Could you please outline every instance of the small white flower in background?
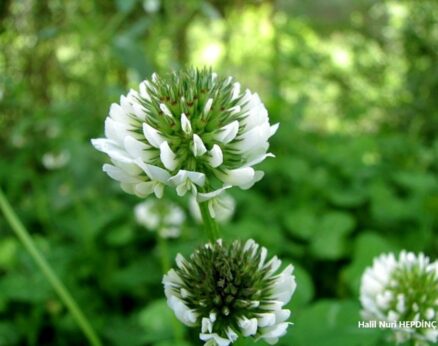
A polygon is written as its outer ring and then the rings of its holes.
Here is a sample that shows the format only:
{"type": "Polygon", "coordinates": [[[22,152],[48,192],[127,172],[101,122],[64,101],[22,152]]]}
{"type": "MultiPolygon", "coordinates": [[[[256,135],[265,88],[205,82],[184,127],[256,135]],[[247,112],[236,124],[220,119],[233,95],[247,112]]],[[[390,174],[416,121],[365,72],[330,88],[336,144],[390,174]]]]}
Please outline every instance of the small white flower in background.
{"type": "Polygon", "coordinates": [[[70,154],[68,151],[64,150],[58,153],[54,152],[48,152],[43,155],[42,159],[42,163],[45,168],[49,170],[54,170],[59,169],[65,166],[69,162],[70,158],[70,154]]]}
{"type": "MultiPolygon", "coordinates": [[[[437,321],[438,315],[438,261],[432,262],[422,253],[417,255],[411,252],[402,251],[398,259],[391,253],[382,255],[374,259],[373,266],[366,269],[363,275],[361,283],[360,298],[362,306],[362,316],[366,319],[392,322],[405,321],[437,321]]],[[[428,341],[435,344],[438,340],[438,329],[428,328],[393,328],[394,333],[393,337],[398,344],[413,339],[417,345],[428,345],[428,341]]]]}
{"type": "Polygon", "coordinates": [[[245,189],[249,188],[263,177],[263,172],[252,168],[273,154],[267,152],[269,147],[269,139],[277,130],[278,124],[270,125],[267,110],[257,94],[248,90],[242,91],[239,83],[234,81],[232,77],[222,78],[208,70],[188,69],[162,77],[154,73],[151,80],[142,81],[138,91],[131,90],[127,96],[122,96],[119,104],[112,104],[109,114],[105,122],[105,138],[93,139],[92,144],[110,157],[112,164],[105,164],[102,169],[111,177],[120,182],[123,190],[141,197],[145,197],[153,193],[161,199],[165,187],[173,187],[180,197],[189,192],[203,201],[216,197],[224,190],[233,186],[245,189]]]}
{"type": "Polygon", "coordinates": [[[296,288],[296,284],[292,265],[288,265],[282,272],[278,273],[281,262],[276,256],[267,261],[267,250],[250,239],[244,245],[238,240],[229,245],[224,244],[219,240],[213,244],[209,243],[197,250],[187,259],[180,255],[176,257],[177,268],[169,271],[163,278],[163,282],[168,304],[172,309],[178,319],[186,325],[200,329],[200,338],[207,345],[215,345],[226,346],[236,341],[239,336],[247,337],[252,336],[257,340],[262,339],[270,344],[274,344],[286,333],[289,323],[290,310],[284,308],[291,298],[296,288]]]}
{"type": "Polygon", "coordinates": [[[151,231],[158,231],[159,235],[164,238],[175,238],[179,236],[181,232],[181,227],[185,220],[185,213],[180,207],[170,202],[164,203],[160,203],[156,200],[151,199],[136,205],[134,211],[137,222],[146,228],[151,231]]]}
{"type": "MultiPolygon", "coordinates": [[[[234,198],[224,192],[223,194],[209,200],[208,201],[208,206],[211,216],[216,219],[219,223],[227,223],[232,217],[234,213],[235,209],[235,202],[234,198]]],[[[196,222],[202,223],[202,217],[200,209],[198,202],[194,196],[192,196],[189,201],[189,208],[192,215],[196,222]]]]}
{"type": "Polygon", "coordinates": [[[146,13],[153,13],[157,12],[160,8],[161,4],[160,5],[160,0],[144,0],[143,3],[143,7],[146,13]]]}

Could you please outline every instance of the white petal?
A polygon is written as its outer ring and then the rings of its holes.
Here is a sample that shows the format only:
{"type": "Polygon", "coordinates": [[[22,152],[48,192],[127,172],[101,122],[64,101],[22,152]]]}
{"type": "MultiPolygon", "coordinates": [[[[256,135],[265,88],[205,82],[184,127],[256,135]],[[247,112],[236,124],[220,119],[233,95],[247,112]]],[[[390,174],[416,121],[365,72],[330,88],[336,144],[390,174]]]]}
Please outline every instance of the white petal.
{"type": "Polygon", "coordinates": [[[244,317],[238,321],[238,324],[240,328],[243,335],[244,336],[248,336],[255,335],[257,331],[257,324],[258,326],[257,320],[256,318],[248,319],[244,317]]]}
{"type": "Polygon", "coordinates": [[[183,170],[179,170],[178,173],[169,179],[169,183],[176,187],[177,193],[179,196],[183,196],[188,190],[192,190],[194,194],[198,191],[197,190],[194,184],[202,187],[205,182],[205,174],[197,172],[183,170]]]}
{"type": "Polygon", "coordinates": [[[124,139],[124,148],[133,159],[141,158],[143,161],[147,162],[156,156],[157,154],[155,150],[151,150],[151,147],[137,140],[131,136],[126,136],[124,139]]]}
{"type": "Polygon", "coordinates": [[[151,145],[154,147],[159,148],[162,143],[163,143],[165,139],[163,137],[159,132],[148,124],[147,123],[143,123],[143,132],[145,137],[149,143],[151,145]]]}
{"type": "Polygon", "coordinates": [[[270,127],[270,132],[269,137],[273,136],[277,131],[279,127],[279,123],[277,123],[275,124],[270,127]]]}
{"type": "MultiPolygon", "coordinates": [[[[207,334],[201,333],[200,335],[200,339],[203,341],[207,341],[213,339],[215,343],[216,341],[216,346],[227,346],[230,344],[230,340],[220,337],[217,333],[207,334]]],[[[210,344],[213,345],[215,344],[210,344]]]]}
{"type": "Polygon", "coordinates": [[[211,98],[209,98],[204,107],[204,114],[208,114],[211,109],[212,103],[213,103],[213,99],[211,98]]]}
{"type": "Polygon", "coordinates": [[[270,157],[274,157],[276,156],[271,153],[266,153],[268,154],[263,154],[258,156],[249,162],[244,165],[247,166],[252,166],[257,164],[265,160],[265,158],[270,157]]]}
{"type": "Polygon", "coordinates": [[[276,272],[281,265],[281,260],[279,260],[277,256],[274,256],[273,258],[266,263],[265,267],[270,267],[270,269],[268,273],[266,274],[269,276],[276,272]]]}
{"type": "Polygon", "coordinates": [[[232,93],[232,100],[233,100],[239,97],[241,87],[240,83],[237,82],[233,84],[232,93]]]}
{"type": "MultiPolygon", "coordinates": [[[[145,108],[141,105],[138,103],[134,103],[132,107],[133,107],[134,113],[136,115],[137,119],[141,121],[143,123],[146,118],[147,112],[145,108]]],[[[132,122],[134,122],[133,120],[132,122]]]]}
{"type": "Polygon", "coordinates": [[[105,137],[118,143],[122,143],[125,136],[129,134],[128,130],[128,126],[122,123],[114,121],[114,120],[109,117],[108,116],[105,120],[105,137]]]}
{"type": "Polygon", "coordinates": [[[139,196],[140,197],[146,197],[153,193],[155,184],[154,182],[141,182],[143,183],[136,184],[135,187],[135,194],[139,196]]]}
{"type": "Polygon", "coordinates": [[[110,158],[121,161],[129,161],[130,159],[129,155],[115,142],[112,140],[105,138],[100,138],[98,139],[92,139],[91,142],[94,147],[98,150],[102,152],[107,154],[110,158]]]}
{"type": "Polygon", "coordinates": [[[213,326],[210,320],[209,319],[204,317],[205,318],[202,318],[201,332],[204,333],[212,333],[212,330],[213,326]]]}
{"type": "Polygon", "coordinates": [[[183,170],[179,170],[177,174],[170,178],[169,181],[171,183],[175,186],[177,186],[185,182],[187,178],[188,172],[189,171],[183,170]]]}
{"type": "Polygon", "coordinates": [[[193,137],[193,146],[192,150],[194,154],[195,157],[197,157],[201,156],[207,152],[207,150],[201,138],[196,134],[194,134],[193,137]]]}
{"type": "Polygon", "coordinates": [[[227,170],[223,173],[221,172],[217,172],[218,178],[222,180],[224,183],[229,184],[234,186],[245,187],[249,184],[252,183],[255,177],[255,172],[253,168],[249,167],[240,168],[231,170],[227,170]]]}
{"type": "Polygon", "coordinates": [[[196,319],[196,314],[185,305],[181,300],[174,296],[170,296],[168,299],[168,303],[169,307],[173,310],[177,318],[183,323],[188,326],[194,326],[196,323],[197,317],[196,319]]]}
{"type": "Polygon", "coordinates": [[[245,190],[251,188],[254,184],[262,179],[264,175],[264,172],[262,171],[255,171],[254,178],[246,184],[243,184],[239,186],[240,188],[245,190]]]}
{"type": "Polygon", "coordinates": [[[163,195],[164,189],[164,185],[161,183],[156,183],[154,186],[154,193],[157,198],[161,199],[163,195]]]}
{"type": "Polygon", "coordinates": [[[189,189],[189,186],[186,184],[180,184],[182,185],[178,185],[176,188],[177,195],[181,197],[184,196],[189,189]]]}
{"type": "Polygon", "coordinates": [[[163,183],[167,183],[170,177],[171,177],[170,173],[166,171],[166,170],[159,167],[153,165],[147,164],[140,160],[135,160],[135,163],[140,167],[141,167],[151,180],[155,180],[160,182],[163,183]]]}
{"type": "Polygon", "coordinates": [[[227,112],[229,112],[231,114],[236,114],[240,112],[241,112],[241,107],[239,105],[235,105],[237,106],[234,106],[228,109],[227,112]]]}
{"type": "Polygon", "coordinates": [[[291,313],[290,310],[286,309],[281,309],[283,310],[277,310],[275,313],[275,321],[276,323],[280,323],[285,321],[289,318],[291,313]]]}
{"type": "Polygon", "coordinates": [[[171,112],[167,106],[165,104],[161,103],[160,104],[159,106],[161,110],[166,116],[173,117],[172,113],[171,112]]]}
{"type": "Polygon", "coordinates": [[[120,185],[123,191],[129,194],[136,194],[135,191],[135,186],[138,184],[127,183],[123,183],[123,181],[120,185]]]}
{"type": "Polygon", "coordinates": [[[186,173],[188,174],[188,178],[195,184],[201,187],[203,186],[205,182],[205,178],[206,178],[204,173],[189,171],[186,173]]]}
{"type": "Polygon", "coordinates": [[[196,196],[191,196],[189,200],[189,209],[192,216],[197,223],[202,223],[202,217],[199,205],[195,197],[196,196]]]}
{"type": "Polygon", "coordinates": [[[147,89],[147,85],[144,80],[143,82],[141,82],[139,87],[140,91],[140,96],[150,102],[151,100],[149,93],[147,89]]]}
{"type": "Polygon", "coordinates": [[[197,201],[200,202],[204,202],[216,197],[220,195],[222,192],[231,187],[231,185],[227,185],[219,189],[206,193],[198,193],[197,197],[197,201]]]}
{"type": "Polygon", "coordinates": [[[184,268],[184,264],[186,260],[185,259],[179,252],[176,257],[176,261],[175,259],[177,265],[180,269],[184,268]]]}
{"type": "Polygon", "coordinates": [[[192,133],[192,129],[190,121],[184,113],[182,113],[181,116],[181,125],[182,129],[186,134],[190,134],[192,133]]]}
{"type": "Polygon", "coordinates": [[[222,194],[208,201],[208,205],[211,216],[219,222],[224,223],[228,221],[232,216],[234,212],[235,208],[235,203],[234,199],[230,196],[226,194],[222,194]]]}
{"type": "Polygon", "coordinates": [[[228,124],[220,129],[219,129],[218,133],[214,136],[215,139],[221,142],[226,144],[232,141],[236,136],[238,132],[239,128],[239,122],[236,120],[228,124]]]}
{"type": "Polygon", "coordinates": [[[267,254],[267,249],[264,247],[262,247],[261,250],[261,252],[259,264],[258,268],[261,269],[263,268],[265,260],[266,260],[267,254]]]}
{"type": "Polygon", "coordinates": [[[265,341],[270,342],[267,340],[274,338],[278,338],[286,334],[289,323],[285,322],[278,324],[271,327],[268,327],[263,330],[263,334],[261,336],[265,341]]]}
{"type": "Polygon", "coordinates": [[[174,152],[171,149],[167,141],[164,141],[160,146],[160,158],[164,166],[171,171],[175,170],[178,165],[178,161],[176,160],[176,156],[174,152]]]}
{"type": "Polygon", "coordinates": [[[104,164],[103,167],[103,171],[107,173],[112,179],[125,183],[138,183],[142,181],[137,177],[132,176],[128,174],[118,167],[108,164],[104,164]]]}
{"type": "Polygon", "coordinates": [[[238,337],[237,333],[236,333],[230,328],[229,327],[226,331],[227,336],[230,341],[232,342],[236,341],[238,337]]]}
{"type": "Polygon", "coordinates": [[[294,266],[289,265],[278,277],[274,284],[273,291],[273,295],[274,299],[281,301],[285,304],[288,303],[294,292],[296,288],[296,284],[295,277],[291,274],[294,266]]]}
{"type": "Polygon", "coordinates": [[[218,144],[214,144],[212,148],[209,152],[209,156],[208,161],[211,167],[215,168],[219,166],[223,163],[223,154],[221,149],[218,144]]]}
{"type": "Polygon", "coordinates": [[[240,141],[237,142],[233,145],[236,149],[243,153],[255,151],[260,151],[260,149],[267,150],[269,146],[268,141],[271,131],[270,127],[268,122],[267,122],[260,125],[256,126],[248,131],[242,133],[239,137],[240,141]]]}
{"type": "Polygon", "coordinates": [[[130,159],[122,158],[122,160],[119,160],[112,158],[112,163],[113,161],[114,165],[120,168],[125,172],[131,176],[137,176],[141,174],[142,172],[141,168],[134,161],[130,159]]]}
{"type": "Polygon", "coordinates": [[[120,105],[116,103],[112,103],[114,104],[111,104],[109,114],[111,118],[115,121],[119,122],[124,123],[128,121],[128,118],[124,111],[120,105]]]}
{"type": "Polygon", "coordinates": [[[248,239],[245,243],[243,251],[245,252],[249,252],[247,251],[251,250],[251,252],[255,252],[259,246],[253,239],[248,239]]]}
{"type": "Polygon", "coordinates": [[[259,314],[258,315],[258,323],[259,327],[266,327],[274,325],[276,321],[276,317],[274,313],[261,313],[259,314]]]}
{"type": "Polygon", "coordinates": [[[163,276],[162,282],[164,285],[178,287],[182,285],[183,283],[182,279],[180,277],[174,269],[172,269],[168,271],[168,273],[163,276]]]}

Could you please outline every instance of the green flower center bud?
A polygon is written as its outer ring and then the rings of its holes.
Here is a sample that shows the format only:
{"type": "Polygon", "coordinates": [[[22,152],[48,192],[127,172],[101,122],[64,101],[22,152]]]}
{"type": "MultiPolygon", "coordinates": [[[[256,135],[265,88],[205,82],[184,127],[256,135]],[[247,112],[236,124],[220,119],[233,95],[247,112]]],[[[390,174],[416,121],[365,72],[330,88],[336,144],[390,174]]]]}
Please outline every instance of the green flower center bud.
{"type": "Polygon", "coordinates": [[[230,321],[236,321],[241,317],[251,318],[260,311],[257,307],[261,301],[266,300],[270,297],[272,289],[266,279],[272,266],[259,269],[259,265],[262,250],[258,249],[254,257],[248,256],[240,242],[234,242],[231,246],[225,247],[216,243],[212,245],[200,248],[185,264],[184,268],[176,270],[192,295],[184,299],[186,304],[189,308],[197,311],[202,316],[207,316],[212,312],[217,313],[216,325],[220,330],[220,326],[227,327],[230,321]],[[252,312],[247,311],[250,306],[254,308],[252,312]]]}
{"type": "Polygon", "coordinates": [[[424,270],[417,262],[412,267],[408,266],[401,266],[395,269],[389,282],[387,290],[392,293],[393,298],[389,304],[388,311],[392,310],[399,312],[401,321],[412,321],[417,319],[422,320],[430,320],[429,313],[431,307],[438,311],[438,281],[437,272],[424,270]]]}
{"type": "Polygon", "coordinates": [[[289,265],[280,273],[276,273],[282,262],[275,256],[267,262],[267,250],[250,239],[243,245],[238,240],[229,245],[223,245],[221,239],[213,244],[208,244],[195,251],[187,261],[181,255],[177,256],[177,269],[171,269],[163,278],[164,287],[169,306],[173,309],[177,318],[188,326],[200,328],[200,339],[206,341],[206,345],[216,345],[227,346],[237,340],[239,334],[245,337],[252,336],[257,339],[261,338],[271,344],[276,343],[280,337],[286,333],[289,323],[285,321],[290,317],[290,311],[283,308],[289,301],[296,287],[295,279],[292,274],[293,266],[289,265]]]}

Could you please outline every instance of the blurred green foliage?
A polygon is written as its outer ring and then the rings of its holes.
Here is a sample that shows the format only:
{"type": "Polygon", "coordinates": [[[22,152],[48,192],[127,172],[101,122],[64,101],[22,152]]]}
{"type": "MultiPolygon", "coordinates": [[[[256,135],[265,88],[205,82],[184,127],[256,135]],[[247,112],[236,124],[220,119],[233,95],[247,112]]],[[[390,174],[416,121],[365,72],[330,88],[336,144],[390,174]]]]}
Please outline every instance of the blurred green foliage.
{"type": "MultiPolygon", "coordinates": [[[[423,251],[434,259],[438,254],[438,137],[438,3],[434,1],[359,0],[313,1],[119,0],[110,1],[5,0],[0,3],[0,184],[39,246],[88,315],[107,345],[200,345],[194,332],[185,329],[185,343],[174,341],[175,329],[163,297],[159,251],[153,234],[134,224],[133,207],[139,200],[122,192],[118,185],[100,171],[104,159],[89,143],[90,138],[100,136],[109,105],[154,71],[161,73],[187,65],[210,65],[221,74],[231,74],[253,90],[258,91],[268,107],[272,121],[282,123],[272,142],[272,151],[277,157],[262,164],[267,176],[250,191],[232,191],[238,206],[232,222],[222,228],[225,239],[252,237],[288,262],[295,263],[298,288],[291,302],[293,326],[279,344],[303,346],[316,345],[384,345],[384,337],[379,331],[358,329],[359,312],[358,289],[362,272],[380,252],[404,249],[423,251]]],[[[85,341],[68,313],[12,233],[4,219],[0,217],[0,345],[82,345],[85,341]]],[[[181,239],[169,243],[172,258],[178,251],[187,254],[206,238],[199,226],[189,220],[181,239]]]]}

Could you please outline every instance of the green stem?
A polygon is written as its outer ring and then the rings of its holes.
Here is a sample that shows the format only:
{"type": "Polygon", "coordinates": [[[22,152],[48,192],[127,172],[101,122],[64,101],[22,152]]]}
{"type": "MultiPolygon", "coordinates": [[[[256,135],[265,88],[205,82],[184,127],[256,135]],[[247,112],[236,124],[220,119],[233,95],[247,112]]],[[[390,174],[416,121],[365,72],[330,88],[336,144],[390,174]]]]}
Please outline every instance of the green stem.
{"type": "Polygon", "coordinates": [[[209,240],[212,242],[216,241],[219,237],[219,228],[217,222],[211,217],[208,206],[208,202],[201,202],[203,203],[199,203],[199,205],[203,221],[204,226],[207,231],[209,240]]]}
{"type": "Polygon", "coordinates": [[[1,189],[0,190],[0,208],[3,212],[7,221],[35,262],[41,271],[52,286],[55,291],[68,309],[74,319],[92,346],[101,346],[102,344],[93,329],[91,325],[71,295],[67,289],[57,276],[46,260],[37,248],[32,238],[15,213],[6,198],[1,189]]]}
{"type": "Polygon", "coordinates": [[[170,269],[170,263],[168,250],[166,238],[165,240],[159,233],[159,231],[157,231],[157,240],[159,248],[161,264],[162,268],[163,274],[167,273],[170,269]]]}
{"type": "MultiPolygon", "coordinates": [[[[157,230],[157,241],[159,248],[161,262],[162,270],[163,274],[167,273],[170,269],[169,250],[168,252],[167,240],[161,236],[159,230],[157,230]]],[[[178,320],[172,315],[172,326],[174,333],[175,339],[180,342],[184,341],[184,334],[180,324],[178,320]]]]}

